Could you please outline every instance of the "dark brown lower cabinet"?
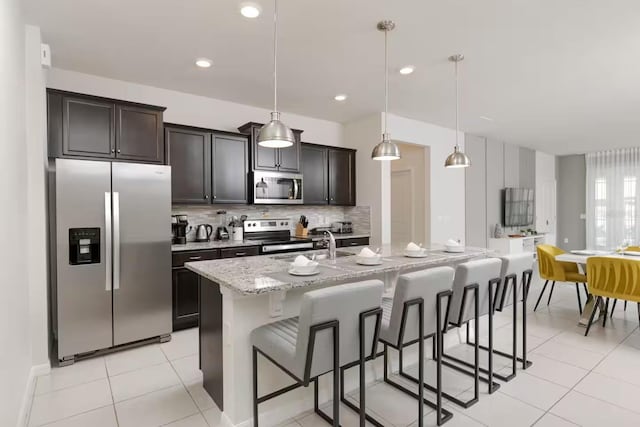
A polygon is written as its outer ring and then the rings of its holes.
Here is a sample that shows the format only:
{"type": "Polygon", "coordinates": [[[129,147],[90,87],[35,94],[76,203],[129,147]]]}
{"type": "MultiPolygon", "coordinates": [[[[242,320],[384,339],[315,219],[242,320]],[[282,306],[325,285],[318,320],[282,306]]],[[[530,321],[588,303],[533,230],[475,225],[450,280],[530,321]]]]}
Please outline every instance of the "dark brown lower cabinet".
{"type": "Polygon", "coordinates": [[[172,270],[173,294],[173,306],[172,310],[173,316],[173,330],[175,331],[198,326],[199,318],[199,309],[198,305],[199,291],[198,287],[199,283],[199,278],[197,274],[185,268],[177,268],[172,270]]]}
{"type": "Polygon", "coordinates": [[[369,241],[370,241],[369,237],[364,237],[362,238],[355,238],[337,239],[336,242],[336,246],[339,247],[363,246],[369,245],[369,241]]]}

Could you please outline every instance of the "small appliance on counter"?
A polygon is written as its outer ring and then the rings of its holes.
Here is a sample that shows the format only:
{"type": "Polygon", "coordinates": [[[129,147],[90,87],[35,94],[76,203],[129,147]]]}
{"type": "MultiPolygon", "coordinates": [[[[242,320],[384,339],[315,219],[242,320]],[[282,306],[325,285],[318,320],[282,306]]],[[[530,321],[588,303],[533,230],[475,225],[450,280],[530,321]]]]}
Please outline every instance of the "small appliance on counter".
{"type": "Polygon", "coordinates": [[[226,226],[218,226],[216,231],[216,235],[215,239],[218,240],[229,240],[230,236],[226,226]]]}
{"type": "Polygon", "coordinates": [[[171,220],[172,228],[172,244],[187,244],[187,233],[193,228],[188,224],[188,215],[173,215],[171,220]]]}
{"type": "Polygon", "coordinates": [[[198,242],[206,242],[210,241],[210,239],[213,233],[213,227],[209,224],[201,224],[196,227],[196,237],[195,241],[198,242]]]}
{"type": "Polygon", "coordinates": [[[331,226],[333,232],[334,228],[336,233],[345,234],[349,234],[353,233],[353,226],[351,221],[340,221],[338,222],[334,222],[331,226]]]}

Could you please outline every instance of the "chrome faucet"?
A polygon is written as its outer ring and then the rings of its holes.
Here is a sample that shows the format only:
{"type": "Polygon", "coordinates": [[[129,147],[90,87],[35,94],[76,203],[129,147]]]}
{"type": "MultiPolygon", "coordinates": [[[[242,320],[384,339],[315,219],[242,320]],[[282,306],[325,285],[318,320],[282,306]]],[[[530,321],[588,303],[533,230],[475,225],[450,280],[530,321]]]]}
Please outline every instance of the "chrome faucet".
{"type": "Polygon", "coordinates": [[[334,235],[329,231],[325,231],[325,242],[327,237],[328,237],[329,243],[328,247],[329,255],[329,259],[331,260],[335,260],[336,258],[336,241],[334,235]]]}

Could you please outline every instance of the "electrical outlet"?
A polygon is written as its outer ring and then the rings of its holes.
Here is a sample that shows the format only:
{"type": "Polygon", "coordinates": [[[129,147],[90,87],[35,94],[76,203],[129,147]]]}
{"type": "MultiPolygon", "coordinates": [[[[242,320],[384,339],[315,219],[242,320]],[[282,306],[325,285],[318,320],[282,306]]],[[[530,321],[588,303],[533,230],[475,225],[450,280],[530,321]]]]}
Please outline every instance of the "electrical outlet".
{"type": "Polygon", "coordinates": [[[568,238],[564,238],[564,243],[567,244],[569,243],[569,239],[568,238]]]}
{"type": "Polygon", "coordinates": [[[586,220],[586,215],[585,213],[582,213],[579,215],[579,219],[584,220],[586,220]]]}

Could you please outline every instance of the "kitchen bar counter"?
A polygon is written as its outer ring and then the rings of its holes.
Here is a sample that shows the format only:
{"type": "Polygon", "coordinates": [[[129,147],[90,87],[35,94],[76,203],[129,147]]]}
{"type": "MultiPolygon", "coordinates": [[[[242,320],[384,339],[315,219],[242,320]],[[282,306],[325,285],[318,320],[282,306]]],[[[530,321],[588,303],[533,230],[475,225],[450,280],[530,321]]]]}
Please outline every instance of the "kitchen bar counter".
{"type": "Polygon", "coordinates": [[[403,256],[403,250],[389,247],[383,250],[382,264],[374,266],[363,266],[356,263],[356,254],[360,248],[340,248],[337,252],[354,254],[350,256],[341,256],[334,261],[328,260],[320,260],[320,274],[304,277],[294,276],[287,274],[290,264],[291,254],[268,256],[260,256],[232,259],[191,262],[185,264],[186,268],[222,286],[242,295],[255,295],[325,284],[347,280],[356,280],[373,275],[399,271],[404,269],[423,268],[450,263],[458,263],[487,254],[487,249],[468,248],[462,253],[448,253],[438,249],[429,250],[426,258],[411,258],[403,256]]]}
{"type": "MultiPolygon", "coordinates": [[[[384,280],[386,293],[392,292],[399,275],[406,272],[443,265],[453,266],[469,260],[487,256],[490,250],[468,247],[464,253],[446,253],[440,248],[431,248],[427,258],[408,258],[403,256],[403,250],[386,247],[382,251],[384,262],[378,266],[362,266],[355,263],[360,247],[338,248],[340,256],[351,252],[352,256],[341,256],[334,261],[320,259],[321,273],[310,277],[291,276],[287,273],[293,254],[267,255],[233,259],[191,262],[184,265],[200,275],[200,364],[203,375],[203,386],[222,411],[223,424],[229,426],[251,426],[252,358],[250,335],[252,330],[266,324],[298,315],[303,295],[310,290],[370,279],[384,280]]],[[[277,425],[297,414],[313,408],[312,392],[304,387],[285,394],[274,400],[260,405],[261,423],[265,425],[277,425]]],[[[263,358],[259,358],[258,385],[261,396],[292,383],[290,378],[263,358]]],[[[368,380],[379,380],[382,369],[382,357],[368,366],[368,380]]],[[[319,382],[321,404],[330,398],[330,378],[321,378],[319,382]]],[[[357,387],[357,377],[346,375],[344,389],[347,393],[357,387]]],[[[404,355],[406,363],[413,363],[417,358],[416,352],[409,348],[404,355]]],[[[398,360],[393,356],[390,362],[395,366],[398,360]]]]}

